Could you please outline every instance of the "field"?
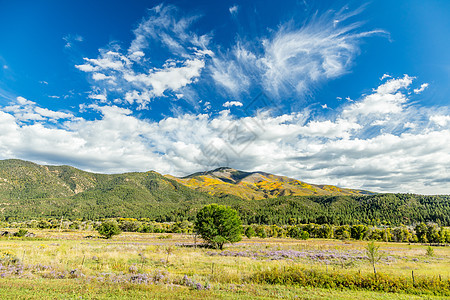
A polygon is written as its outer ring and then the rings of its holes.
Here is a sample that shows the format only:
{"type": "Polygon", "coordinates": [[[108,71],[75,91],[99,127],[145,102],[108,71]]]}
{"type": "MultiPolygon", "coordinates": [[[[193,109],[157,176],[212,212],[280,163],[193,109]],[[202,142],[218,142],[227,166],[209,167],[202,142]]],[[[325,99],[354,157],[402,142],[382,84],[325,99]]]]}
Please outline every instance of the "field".
{"type": "Polygon", "coordinates": [[[123,233],[109,240],[99,238],[97,232],[81,231],[33,230],[34,238],[0,237],[0,294],[3,299],[125,299],[269,299],[273,298],[308,299],[438,299],[448,297],[450,273],[450,247],[433,247],[433,254],[426,245],[399,243],[377,243],[383,253],[381,261],[376,264],[378,275],[374,278],[373,269],[366,257],[367,241],[346,241],[319,239],[306,240],[245,238],[237,244],[225,246],[223,251],[200,247],[200,242],[191,235],[171,234],[123,233]],[[340,284],[330,286],[329,278],[347,282],[356,280],[354,285],[340,284]],[[370,284],[377,281],[377,288],[370,284]]]}

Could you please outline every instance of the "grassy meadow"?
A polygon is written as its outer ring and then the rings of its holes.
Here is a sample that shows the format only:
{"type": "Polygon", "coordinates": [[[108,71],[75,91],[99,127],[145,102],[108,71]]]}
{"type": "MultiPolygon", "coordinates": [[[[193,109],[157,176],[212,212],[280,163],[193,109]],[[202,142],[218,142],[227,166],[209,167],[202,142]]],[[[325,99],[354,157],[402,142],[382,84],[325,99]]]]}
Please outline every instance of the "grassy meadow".
{"type": "Polygon", "coordinates": [[[300,240],[285,238],[244,238],[241,242],[231,245],[226,245],[223,251],[200,247],[201,241],[194,239],[193,235],[142,233],[123,233],[108,240],[99,238],[97,233],[92,231],[32,230],[34,238],[0,237],[0,294],[3,299],[157,299],[270,299],[274,298],[305,299],[442,299],[450,296],[450,247],[432,247],[432,256],[427,245],[400,243],[378,243],[383,256],[376,266],[378,276],[374,277],[373,269],[366,257],[367,242],[318,239],[300,240]]]}

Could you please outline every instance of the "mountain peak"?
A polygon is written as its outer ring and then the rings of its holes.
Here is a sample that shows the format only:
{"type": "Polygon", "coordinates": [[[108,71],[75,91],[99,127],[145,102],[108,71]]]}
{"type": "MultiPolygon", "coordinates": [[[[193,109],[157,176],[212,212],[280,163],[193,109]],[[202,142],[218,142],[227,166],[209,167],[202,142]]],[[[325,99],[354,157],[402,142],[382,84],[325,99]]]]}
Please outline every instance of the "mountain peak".
{"type": "Polygon", "coordinates": [[[306,183],[299,180],[283,176],[280,176],[264,172],[247,172],[238,170],[228,167],[222,167],[208,171],[195,173],[182,178],[174,178],[180,183],[191,188],[200,190],[215,195],[220,196],[226,194],[231,194],[246,199],[258,199],[273,198],[283,196],[300,196],[315,195],[319,196],[326,195],[361,195],[372,194],[371,192],[342,188],[330,185],[319,185],[306,183]]]}

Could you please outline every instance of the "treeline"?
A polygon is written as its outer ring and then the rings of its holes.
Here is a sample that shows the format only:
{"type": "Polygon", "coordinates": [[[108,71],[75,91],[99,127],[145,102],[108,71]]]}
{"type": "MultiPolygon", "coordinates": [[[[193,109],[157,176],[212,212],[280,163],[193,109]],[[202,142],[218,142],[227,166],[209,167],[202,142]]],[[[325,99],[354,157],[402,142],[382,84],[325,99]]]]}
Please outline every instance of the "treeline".
{"type": "MultiPolygon", "coordinates": [[[[184,220],[193,221],[199,209],[207,204],[214,203],[229,206],[237,210],[244,224],[279,225],[314,224],[345,225],[362,224],[376,226],[384,225],[397,226],[401,224],[410,225],[422,222],[432,222],[442,226],[450,226],[450,195],[430,196],[407,194],[381,194],[366,196],[305,196],[301,197],[287,196],[273,199],[255,200],[244,200],[234,196],[216,197],[194,191],[174,183],[171,190],[151,188],[151,193],[147,191],[132,189],[125,185],[104,185],[101,189],[85,192],[68,199],[25,199],[0,207],[0,220],[11,222],[45,217],[58,219],[62,217],[66,219],[97,220],[104,218],[127,217],[139,219],[144,218],[157,222],[179,222],[184,220]]],[[[147,184],[166,184],[167,182],[159,182],[150,179],[147,184]]]]}
{"type": "MultiPolygon", "coordinates": [[[[263,225],[257,224],[247,225],[243,225],[243,232],[248,238],[255,237],[266,238],[270,237],[291,238],[298,239],[321,238],[345,240],[370,240],[392,242],[426,243],[441,244],[450,243],[450,229],[431,223],[426,224],[422,222],[412,226],[375,226],[359,224],[351,225],[340,225],[318,224],[311,223],[307,224],[285,225],[263,225]]],[[[127,218],[115,218],[121,231],[128,232],[153,233],[177,233],[194,234],[194,227],[193,223],[185,220],[184,221],[161,223],[152,221],[146,218],[141,219],[127,218]]],[[[96,230],[103,221],[79,220],[68,220],[48,219],[46,220],[34,220],[8,223],[4,222],[0,223],[0,227],[25,228],[30,229],[34,228],[45,229],[74,230],[96,230]]]]}
{"type": "Polygon", "coordinates": [[[445,226],[450,226],[450,195],[429,196],[409,194],[378,194],[369,196],[324,196],[284,197],[262,200],[255,203],[247,203],[248,207],[241,204],[232,207],[239,210],[242,219],[248,224],[275,224],[279,225],[315,223],[320,224],[343,225],[361,224],[374,225],[389,225],[412,224],[422,222],[433,222],[445,226]]]}

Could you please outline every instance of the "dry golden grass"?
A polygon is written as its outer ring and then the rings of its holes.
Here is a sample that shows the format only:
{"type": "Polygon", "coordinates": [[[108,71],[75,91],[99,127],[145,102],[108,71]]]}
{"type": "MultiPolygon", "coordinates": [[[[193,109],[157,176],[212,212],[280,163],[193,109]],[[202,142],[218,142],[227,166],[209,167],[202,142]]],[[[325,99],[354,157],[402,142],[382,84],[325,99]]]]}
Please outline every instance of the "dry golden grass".
{"type": "MultiPolygon", "coordinates": [[[[87,276],[97,276],[101,273],[128,274],[133,272],[151,273],[159,269],[169,274],[171,282],[178,282],[185,275],[200,283],[210,283],[214,287],[211,293],[221,299],[222,294],[244,299],[246,294],[265,299],[276,297],[290,297],[298,293],[300,287],[285,287],[287,291],[280,293],[275,286],[253,286],[245,283],[245,279],[257,272],[275,267],[286,268],[295,265],[318,270],[333,270],[341,272],[360,272],[368,275],[374,271],[367,261],[358,259],[347,265],[341,264],[337,261],[329,261],[308,258],[272,260],[268,258],[233,256],[208,255],[221,251],[194,246],[193,236],[180,234],[124,233],[109,240],[99,238],[96,232],[84,231],[31,230],[37,237],[32,239],[0,238],[0,253],[10,253],[20,259],[24,265],[50,265],[57,270],[64,271],[79,270],[87,276]],[[235,286],[235,290],[229,290],[229,286],[235,286]]],[[[443,280],[450,279],[450,247],[434,247],[434,257],[425,256],[427,246],[396,243],[377,243],[388,259],[378,265],[377,270],[382,273],[409,278],[413,270],[416,277],[441,275],[443,280]]],[[[264,239],[256,238],[248,239],[244,238],[240,243],[226,246],[226,251],[257,253],[289,250],[305,252],[313,254],[332,252],[352,255],[364,252],[367,242],[361,241],[344,241],[318,239],[300,240],[276,238],[264,239]]],[[[382,299],[383,293],[356,291],[340,291],[323,290],[324,296],[339,299],[355,299],[355,295],[366,295],[360,299],[382,299]]],[[[30,279],[21,278],[21,282],[41,280],[44,284],[51,283],[30,273],[30,279]]],[[[309,290],[307,299],[318,299],[321,295],[314,290],[309,290]]],[[[5,279],[9,282],[16,280],[9,278],[0,280],[0,288],[5,279]]],[[[170,293],[157,292],[170,298],[170,293]]],[[[100,296],[102,289],[94,287],[100,296]]],[[[400,295],[394,295],[399,299],[407,299],[400,295]]]]}

